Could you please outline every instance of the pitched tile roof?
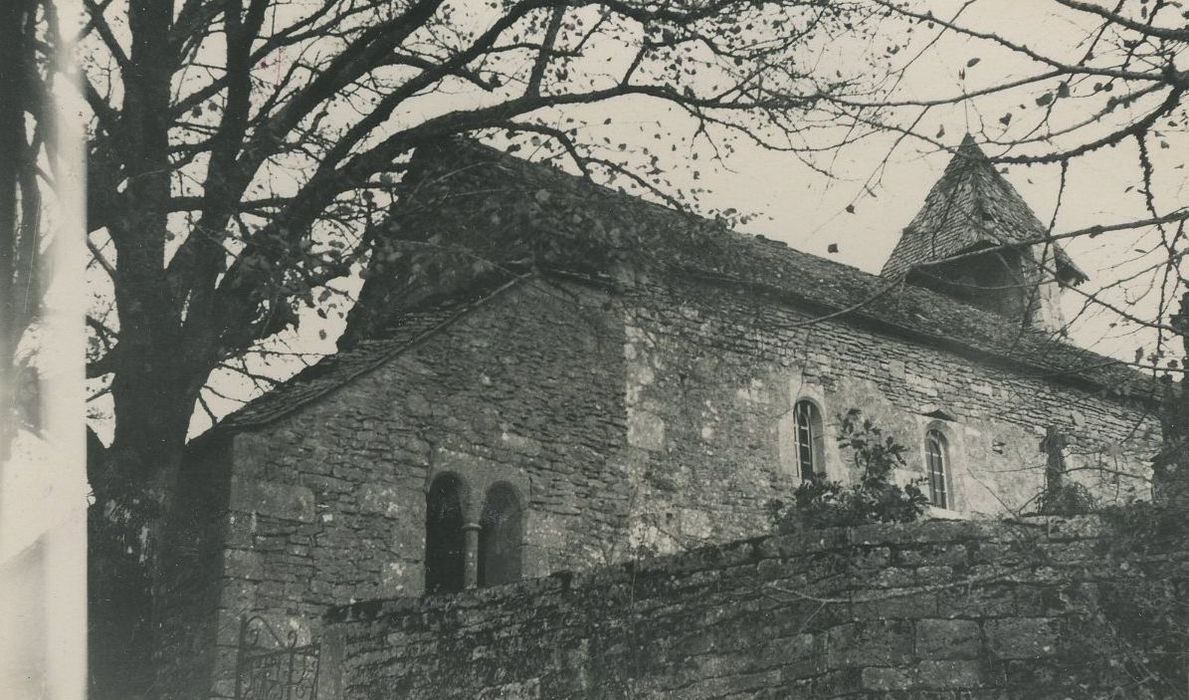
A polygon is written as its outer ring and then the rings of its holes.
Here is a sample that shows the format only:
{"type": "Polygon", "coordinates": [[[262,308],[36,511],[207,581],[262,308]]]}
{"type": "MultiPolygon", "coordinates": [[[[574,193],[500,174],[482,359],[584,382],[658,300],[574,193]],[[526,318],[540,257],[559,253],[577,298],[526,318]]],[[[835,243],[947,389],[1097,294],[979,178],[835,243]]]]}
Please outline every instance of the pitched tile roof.
{"type": "MultiPolygon", "coordinates": [[[[1049,231],[997,169],[968,133],[940,178],[927,195],[923,207],[904,230],[901,238],[883,267],[881,274],[887,277],[902,276],[914,267],[965,252],[980,244],[1000,245],[1040,239],[1049,231]]],[[[1079,283],[1088,279],[1059,245],[1055,245],[1058,275],[1066,282],[1079,283]]]]}
{"type": "Polygon", "coordinates": [[[240,429],[266,424],[291,412],[375,368],[443,328],[470,310],[474,304],[462,303],[447,303],[428,309],[404,313],[395,318],[382,334],[355,344],[349,349],[325,357],[226,417],[217,425],[221,429],[240,429]]]}
{"type": "MultiPolygon", "coordinates": [[[[824,317],[842,317],[939,347],[1006,363],[1022,374],[1050,377],[1139,397],[1157,397],[1155,382],[1119,361],[1079,348],[1045,333],[930,291],[796,250],[769,239],[737,233],[719,223],[668,208],[597,185],[548,166],[525,161],[470,141],[450,140],[418,151],[407,177],[404,207],[416,209],[439,229],[473,236],[467,241],[475,255],[497,263],[523,259],[527,251],[536,254],[544,269],[604,274],[627,258],[655,271],[692,277],[713,283],[748,286],[810,307],[824,317]],[[496,214],[517,234],[515,240],[491,234],[496,214]],[[551,244],[542,252],[540,241],[551,244]]],[[[305,370],[221,422],[220,427],[241,428],[262,424],[288,413],[390,359],[479,305],[465,302],[426,309],[389,309],[367,338],[305,370]]]]}

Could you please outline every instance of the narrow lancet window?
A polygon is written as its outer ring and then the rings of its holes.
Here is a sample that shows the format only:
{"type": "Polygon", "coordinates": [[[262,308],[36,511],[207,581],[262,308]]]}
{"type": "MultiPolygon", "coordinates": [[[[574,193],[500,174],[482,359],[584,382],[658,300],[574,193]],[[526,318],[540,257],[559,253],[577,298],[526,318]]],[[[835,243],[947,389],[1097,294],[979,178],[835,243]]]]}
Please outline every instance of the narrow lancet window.
{"type": "Polygon", "coordinates": [[[456,476],[445,474],[434,479],[428,495],[426,522],[425,591],[430,594],[462,591],[464,587],[465,555],[465,540],[461,493],[463,484],[456,476]]]}
{"type": "Polygon", "coordinates": [[[938,430],[929,430],[926,435],[926,458],[930,489],[930,501],[932,505],[941,508],[950,508],[951,499],[948,488],[948,478],[949,462],[947,444],[944,436],[938,430]]]}
{"type": "Polygon", "coordinates": [[[517,491],[509,484],[496,484],[487,491],[480,522],[478,562],[478,586],[491,586],[517,581],[521,578],[523,525],[522,509],[517,491]]]}
{"type": "Polygon", "coordinates": [[[794,409],[795,414],[797,451],[800,474],[803,480],[811,480],[815,474],[825,473],[823,456],[822,425],[820,412],[815,404],[807,399],[796,402],[794,409]]]}

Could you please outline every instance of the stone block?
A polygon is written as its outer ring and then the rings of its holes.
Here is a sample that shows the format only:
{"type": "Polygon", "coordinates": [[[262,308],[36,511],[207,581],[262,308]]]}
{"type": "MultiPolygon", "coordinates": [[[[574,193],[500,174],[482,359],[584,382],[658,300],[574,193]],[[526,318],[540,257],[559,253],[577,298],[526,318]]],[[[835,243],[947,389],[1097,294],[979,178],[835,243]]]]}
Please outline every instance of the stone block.
{"type": "Polygon", "coordinates": [[[674,648],[676,652],[686,655],[697,655],[704,654],[710,651],[715,647],[716,642],[715,635],[704,630],[697,633],[679,640],[674,648]]]}
{"type": "Polygon", "coordinates": [[[1047,561],[1065,565],[1075,563],[1084,562],[1092,565],[1100,563],[1101,558],[1097,550],[1097,540],[1076,540],[1058,542],[1040,545],[1040,555],[1047,561]]]}
{"type": "Polygon", "coordinates": [[[773,559],[762,559],[758,564],[756,568],[756,574],[759,579],[765,581],[780,580],[787,577],[791,568],[781,561],[773,559]]]}
{"type": "Polygon", "coordinates": [[[1046,585],[1041,586],[1021,585],[1013,588],[1013,596],[1015,600],[1014,616],[1026,618],[1051,616],[1068,606],[1062,599],[1059,588],[1046,585]]]}
{"type": "Polygon", "coordinates": [[[407,562],[391,562],[383,567],[379,587],[383,598],[399,597],[420,594],[423,584],[423,578],[420,566],[407,562]]]}
{"type": "Polygon", "coordinates": [[[918,658],[927,659],[978,659],[982,646],[980,629],[978,623],[972,620],[948,619],[923,619],[916,622],[915,653],[918,658]]]}
{"type": "Polygon", "coordinates": [[[815,635],[808,633],[801,633],[772,641],[771,646],[778,651],[783,658],[790,659],[797,659],[810,657],[819,654],[820,650],[815,635]]]}
{"type": "Polygon", "coordinates": [[[535,439],[515,433],[505,431],[501,435],[501,439],[504,447],[520,455],[533,456],[541,456],[543,449],[541,442],[535,439]]]}
{"type": "Polygon", "coordinates": [[[996,620],[989,620],[984,625],[988,648],[999,659],[1023,659],[1047,657],[1055,654],[1058,640],[1056,621],[1051,618],[1007,618],[996,620]]]}
{"type": "Polygon", "coordinates": [[[989,680],[984,673],[984,667],[981,662],[972,660],[923,660],[917,666],[917,682],[921,688],[930,689],[974,689],[987,685],[989,680]]]}
{"type": "Polygon", "coordinates": [[[357,486],[356,491],[360,513],[379,515],[395,519],[400,514],[402,507],[407,508],[410,501],[415,501],[415,495],[393,485],[377,483],[365,483],[357,486]]]}
{"type": "Polygon", "coordinates": [[[879,547],[865,547],[857,551],[849,559],[850,563],[857,569],[878,569],[888,566],[891,560],[891,550],[887,547],[881,546],[879,547]]]}
{"type": "Polygon", "coordinates": [[[240,578],[253,581],[258,581],[264,579],[264,571],[263,556],[259,551],[243,549],[227,549],[224,554],[224,575],[235,578],[240,578]]]}
{"type": "Polygon", "coordinates": [[[895,548],[893,560],[896,564],[904,566],[920,566],[929,560],[929,553],[924,546],[919,546],[906,545],[895,548]]]}
{"type": "Polygon", "coordinates": [[[943,589],[937,593],[938,616],[949,618],[964,617],[968,618],[979,617],[1001,617],[1015,614],[1016,602],[1012,585],[983,585],[973,587],[961,586],[943,589]]]}
{"type": "Polygon", "coordinates": [[[954,576],[953,567],[945,566],[923,566],[915,569],[916,581],[918,585],[925,586],[932,586],[946,583],[952,580],[954,576]]]}
{"type": "Polygon", "coordinates": [[[1058,666],[1046,660],[1030,660],[1011,660],[1006,662],[1006,676],[1008,684],[1033,688],[1052,687],[1069,680],[1058,666]]]}
{"type": "Polygon", "coordinates": [[[661,417],[653,413],[638,409],[633,409],[628,411],[627,441],[629,446],[652,451],[660,451],[664,449],[665,435],[665,423],[661,417]]]}
{"type": "Polygon", "coordinates": [[[839,625],[828,630],[826,638],[826,664],[831,669],[866,666],[892,666],[911,659],[912,641],[912,623],[900,620],[874,620],[856,622],[839,625]]]}
{"type": "MultiPolygon", "coordinates": [[[[423,558],[425,551],[425,529],[423,524],[424,516],[416,518],[405,517],[397,519],[392,530],[386,531],[388,548],[390,552],[404,560],[419,560],[423,558]]],[[[527,551],[525,555],[527,562],[527,551]]]]}
{"type": "Polygon", "coordinates": [[[542,697],[540,678],[534,677],[522,681],[506,683],[493,687],[486,688],[477,695],[480,700],[536,700],[542,697]]]}
{"type": "Polygon", "coordinates": [[[257,582],[245,578],[227,577],[224,581],[224,586],[220,602],[222,607],[235,611],[244,611],[253,609],[257,594],[257,582]]]}
{"type": "Polygon", "coordinates": [[[965,541],[970,539],[988,537],[994,538],[1000,534],[1003,526],[998,523],[988,523],[969,520],[934,520],[922,523],[914,527],[915,541],[936,543],[965,541]]]}
{"type": "Polygon", "coordinates": [[[861,681],[863,689],[874,691],[891,691],[906,690],[912,688],[914,684],[914,674],[910,669],[890,667],[868,667],[861,670],[861,681]]]}
{"type": "Polygon", "coordinates": [[[432,414],[432,407],[429,401],[421,393],[409,393],[405,398],[404,403],[406,411],[413,416],[424,417],[432,414]]]}
{"type": "Polygon", "coordinates": [[[214,661],[214,673],[212,683],[212,696],[220,698],[234,698],[236,694],[236,669],[238,649],[234,646],[219,646],[215,648],[214,661]]]}
{"type": "Polygon", "coordinates": [[[908,588],[913,586],[916,580],[912,569],[889,567],[877,571],[873,574],[869,574],[863,578],[864,584],[872,588],[908,588]]]}
{"type": "Polygon", "coordinates": [[[862,670],[857,668],[850,668],[846,669],[831,670],[813,679],[810,692],[804,695],[794,694],[799,697],[828,698],[847,696],[862,690],[862,670]]]}
{"type": "Polygon", "coordinates": [[[894,589],[880,590],[879,595],[866,597],[861,593],[856,595],[856,599],[851,606],[851,611],[854,617],[862,619],[916,619],[937,617],[938,613],[937,597],[931,593],[922,592],[914,586],[900,591],[894,589]],[[900,595],[888,596],[884,593],[900,593],[900,595]]]}
{"type": "Polygon", "coordinates": [[[981,542],[971,543],[969,548],[970,554],[970,561],[974,564],[1012,565],[1021,562],[1022,554],[1017,547],[1007,543],[981,542]]]}
{"type": "Polygon", "coordinates": [[[707,678],[682,689],[681,697],[696,700],[734,696],[741,694],[753,692],[762,688],[775,686],[779,683],[780,673],[776,670],[750,673],[743,673],[737,672],[729,675],[707,678]]]}
{"type": "Polygon", "coordinates": [[[231,510],[243,513],[254,513],[283,520],[306,522],[314,522],[316,518],[315,511],[315,499],[312,490],[306,487],[275,482],[247,480],[235,478],[232,482],[230,505],[231,510]]]}
{"type": "Polygon", "coordinates": [[[1025,522],[1044,526],[1047,537],[1053,541],[1089,539],[1096,539],[1102,537],[1109,529],[1099,515],[1089,515],[1059,516],[1037,516],[1026,518],[1025,522]]]}
{"type": "Polygon", "coordinates": [[[227,516],[223,546],[233,548],[249,548],[253,545],[257,529],[257,520],[254,513],[232,513],[227,516]]]}
{"type": "Polygon", "coordinates": [[[248,433],[240,433],[235,435],[233,453],[236,474],[242,477],[253,478],[263,478],[267,471],[268,466],[274,455],[275,448],[270,442],[267,435],[248,433]]]}
{"type": "Polygon", "coordinates": [[[303,473],[302,478],[303,484],[308,486],[323,494],[332,493],[349,493],[355,485],[348,481],[328,475],[303,473]]]}
{"type": "Polygon", "coordinates": [[[963,544],[955,544],[937,545],[929,551],[931,561],[936,564],[956,567],[960,567],[966,565],[968,560],[967,553],[967,547],[963,544]]]}

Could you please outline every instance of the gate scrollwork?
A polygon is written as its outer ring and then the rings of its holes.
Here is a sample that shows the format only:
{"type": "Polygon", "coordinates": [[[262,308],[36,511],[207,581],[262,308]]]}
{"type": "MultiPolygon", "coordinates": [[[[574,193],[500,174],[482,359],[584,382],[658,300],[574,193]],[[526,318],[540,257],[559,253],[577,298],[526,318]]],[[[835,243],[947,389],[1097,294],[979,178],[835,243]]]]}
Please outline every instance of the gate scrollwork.
{"type": "Polygon", "coordinates": [[[256,614],[241,619],[236,672],[236,700],[317,700],[319,663],[319,645],[315,643],[300,645],[296,631],[290,631],[283,635],[279,634],[268,621],[256,614]]]}

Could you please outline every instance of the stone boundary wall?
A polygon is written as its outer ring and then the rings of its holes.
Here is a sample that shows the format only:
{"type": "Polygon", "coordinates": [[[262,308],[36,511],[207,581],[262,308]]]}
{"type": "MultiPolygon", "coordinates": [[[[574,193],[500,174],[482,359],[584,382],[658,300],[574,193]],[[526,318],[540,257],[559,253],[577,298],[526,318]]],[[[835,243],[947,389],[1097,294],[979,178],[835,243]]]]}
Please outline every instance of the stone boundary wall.
{"type": "MultiPolygon", "coordinates": [[[[1102,536],[1110,528],[1096,517],[1035,516],[1014,522],[946,521],[836,529],[747,540],[659,559],[453,595],[358,603],[332,610],[327,617],[319,698],[769,698],[1039,698],[1092,697],[1132,683],[1118,653],[1085,613],[1106,589],[1141,574],[1103,554],[1102,536]]],[[[1189,579],[1189,551],[1162,556],[1159,565],[1182,584],[1189,579]]]]}

